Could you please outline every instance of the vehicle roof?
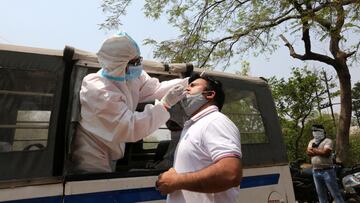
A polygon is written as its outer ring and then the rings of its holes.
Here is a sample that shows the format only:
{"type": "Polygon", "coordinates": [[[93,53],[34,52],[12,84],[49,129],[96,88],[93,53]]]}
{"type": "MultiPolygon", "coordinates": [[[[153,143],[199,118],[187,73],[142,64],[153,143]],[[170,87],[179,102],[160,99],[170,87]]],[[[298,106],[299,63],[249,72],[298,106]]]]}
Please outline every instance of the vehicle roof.
{"type": "MultiPolygon", "coordinates": [[[[150,73],[173,74],[178,74],[186,71],[186,69],[189,64],[183,63],[173,63],[167,64],[162,62],[151,60],[144,60],[143,65],[145,70],[150,73]],[[167,66],[171,69],[169,71],[165,71],[165,66],[167,66]]],[[[62,57],[64,54],[64,50],[59,50],[43,48],[24,46],[5,44],[0,44],[0,51],[10,51],[26,53],[32,53],[44,55],[58,56],[62,57]]],[[[97,58],[96,53],[90,52],[75,48],[73,48],[74,50],[73,60],[77,61],[77,65],[81,66],[85,66],[93,68],[100,68],[97,58]]],[[[195,67],[194,72],[200,73],[205,70],[207,75],[236,79],[241,80],[251,81],[255,83],[267,85],[266,81],[260,77],[247,76],[243,76],[232,73],[217,71],[195,67]]]]}

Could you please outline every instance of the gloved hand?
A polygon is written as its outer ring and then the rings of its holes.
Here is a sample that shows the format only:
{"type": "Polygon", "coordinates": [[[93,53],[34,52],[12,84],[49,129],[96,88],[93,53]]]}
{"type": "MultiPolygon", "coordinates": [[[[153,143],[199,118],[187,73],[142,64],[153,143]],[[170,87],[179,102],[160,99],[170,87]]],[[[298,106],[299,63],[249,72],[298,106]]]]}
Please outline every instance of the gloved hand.
{"type": "Polygon", "coordinates": [[[186,88],[188,86],[189,82],[189,77],[184,78],[181,80],[184,80],[180,83],[186,88]]]}
{"type": "Polygon", "coordinates": [[[162,98],[160,102],[168,109],[170,108],[182,99],[186,95],[185,88],[182,84],[177,84],[167,92],[163,98],[162,98]]]}

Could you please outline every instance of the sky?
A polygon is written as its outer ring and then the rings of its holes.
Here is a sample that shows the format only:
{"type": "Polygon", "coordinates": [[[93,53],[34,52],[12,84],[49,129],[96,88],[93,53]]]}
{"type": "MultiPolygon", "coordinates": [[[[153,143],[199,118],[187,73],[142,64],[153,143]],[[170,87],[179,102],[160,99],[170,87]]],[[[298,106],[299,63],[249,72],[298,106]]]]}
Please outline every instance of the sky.
{"type": "MultiPolygon", "coordinates": [[[[101,11],[101,0],[63,0],[59,1],[39,0],[2,0],[0,11],[0,43],[7,44],[63,50],[66,45],[87,51],[96,52],[105,38],[116,32],[101,30],[99,24],[104,22],[106,15],[101,11]]],[[[126,31],[139,44],[144,59],[153,60],[152,47],[142,45],[144,39],[151,38],[158,41],[176,38],[178,32],[174,28],[167,24],[167,20],[163,18],[157,21],[151,20],[145,17],[142,10],[143,6],[143,0],[134,0],[128,10],[127,15],[122,18],[123,25],[120,29],[126,31]]],[[[274,76],[278,78],[286,78],[290,76],[292,66],[302,67],[306,64],[310,67],[324,67],[328,74],[336,76],[332,68],[322,64],[311,62],[305,63],[290,57],[287,47],[281,45],[278,50],[272,55],[263,55],[255,57],[250,54],[243,57],[250,63],[250,75],[255,76],[261,76],[267,78],[274,76]]],[[[360,81],[360,68],[358,63],[357,65],[349,67],[352,77],[352,85],[356,82],[360,81]]],[[[236,67],[242,67],[238,64],[226,70],[232,72],[237,71],[236,67]]],[[[301,41],[296,43],[296,47],[302,45],[301,41]]],[[[318,47],[319,50],[326,50],[326,47],[318,47]]]]}

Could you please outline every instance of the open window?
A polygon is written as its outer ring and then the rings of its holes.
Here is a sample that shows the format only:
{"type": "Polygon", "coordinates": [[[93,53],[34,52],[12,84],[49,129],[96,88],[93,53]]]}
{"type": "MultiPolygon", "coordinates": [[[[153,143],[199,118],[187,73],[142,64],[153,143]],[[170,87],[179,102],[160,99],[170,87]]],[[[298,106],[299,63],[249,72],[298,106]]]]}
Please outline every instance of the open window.
{"type": "MultiPolygon", "coordinates": [[[[159,165],[164,158],[168,150],[174,150],[168,147],[177,147],[171,145],[171,132],[165,124],[158,129],[147,137],[137,142],[131,143],[126,143],[125,154],[123,159],[118,160],[117,165],[117,172],[125,172],[131,175],[131,173],[138,173],[140,172],[145,175],[148,174],[159,173],[162,171],[166,170],[171,167],[167,165],[159,165]]],[[[148,74],[152,77],[155,77],[159,79],[159,81],[170,80],[178,77],[176,75],[156,74],[148,74]]],[[[142,103],[137,106],[137,111],[142,111],[147,103],[142,103]]]]}

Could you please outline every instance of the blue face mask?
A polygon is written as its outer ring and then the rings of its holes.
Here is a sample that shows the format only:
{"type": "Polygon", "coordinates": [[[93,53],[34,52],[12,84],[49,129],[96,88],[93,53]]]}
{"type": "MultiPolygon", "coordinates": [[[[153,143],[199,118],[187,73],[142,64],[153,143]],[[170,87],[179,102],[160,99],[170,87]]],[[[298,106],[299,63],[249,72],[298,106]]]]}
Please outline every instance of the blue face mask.
{"type": "Polygon", "coordinates": [[[141,73],[142,73],[143,67],[142,65],[135,66],[131,65],[129,65],[128,68],[128,70],[125,77],[126,77],[126,80],[130,80],[140,77],[141,73]]]}
{"type": "Polygon", "coordinates": [[[125,75],[126,76],[114,76],[110,75],[103,69],[99,70],[102,72],[100,72],[101,76],[102,76],[108,79],[118,81],[126,81],[135,79],[139,77],[140,77],[141,73],[142,73],[143,67],[142,65],[135,66],[131,65],[128,66],[128,70],[125,75]]]}

